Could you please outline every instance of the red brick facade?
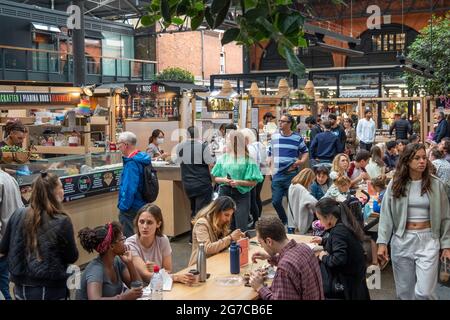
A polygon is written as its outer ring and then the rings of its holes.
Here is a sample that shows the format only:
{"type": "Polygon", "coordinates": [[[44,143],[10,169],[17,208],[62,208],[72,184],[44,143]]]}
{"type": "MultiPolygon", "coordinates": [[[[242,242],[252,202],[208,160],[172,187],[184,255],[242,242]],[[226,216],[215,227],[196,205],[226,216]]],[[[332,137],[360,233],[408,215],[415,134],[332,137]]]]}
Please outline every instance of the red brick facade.
{"type": "MultiPolygon", "coordinates": [[[[222,32],[206,31],[185,32],[177,33],[164,33],[157,37],[156,46],[156,56],[158,63],[158,72],[169,67],[179,67],[187,70],[193,73],[196,79],[203,79],[208,80],[211,74],[220,74],[221,61],[221,40],[222,32]],[[202,32],[203,34],[203,51],[202,48],[202,32]]],[[[243,73],[243,54],[242,47],[231,43],[224,46],[223,50],[225,61],[225,73],[243,73]]]]}

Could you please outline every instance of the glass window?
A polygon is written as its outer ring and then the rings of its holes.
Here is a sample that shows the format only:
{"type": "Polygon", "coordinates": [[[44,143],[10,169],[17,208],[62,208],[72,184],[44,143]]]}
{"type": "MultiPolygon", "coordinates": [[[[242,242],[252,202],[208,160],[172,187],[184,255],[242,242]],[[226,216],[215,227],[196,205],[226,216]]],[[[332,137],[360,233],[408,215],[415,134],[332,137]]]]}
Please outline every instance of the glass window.
{"type": "Polygon", "coordinates": [[[403,33],[399,33],[401,34],[396,34],[396,49],[397,51],[401,51],[405,49],[405,34],[403,33]]]}

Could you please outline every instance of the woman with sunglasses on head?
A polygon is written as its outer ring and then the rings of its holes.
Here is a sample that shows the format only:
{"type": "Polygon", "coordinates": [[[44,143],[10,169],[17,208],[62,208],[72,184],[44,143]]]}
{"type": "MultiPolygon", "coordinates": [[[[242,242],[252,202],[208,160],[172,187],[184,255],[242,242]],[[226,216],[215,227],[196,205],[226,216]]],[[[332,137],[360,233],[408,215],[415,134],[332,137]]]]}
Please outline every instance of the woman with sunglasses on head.
{"type": "Polygon", "coordinates": [[[93,229],[87,228],[82,229],[79,233],[80,243],[87,252],[91,253],[95,250],[100,254],[88,264],[81,277],[81,287],[77,292],[77,300],[135,300],[142,296],[142,282],[133,264],[131,253],[126,247],[124,243],[126,238],[123,234],[121,226],[117,221],[93,229]],[[124,283],[129,289],[123,293],[123,287],[124,283]]]}
{"type": "Polygon", "coordinates": [[[7,255],[11,282],[15,283],[14,292],[16,300],[62,300],[67,298],[68,294],[66,282],[68,277],[67,267],[78,259],[78,252],[75,241],[73,227],[70,217],[66,214],[62,204],[64,197],[63,187],[58,177],[53,174],[44,172],[33,181],[29,207],[17,209],[8,222],[5,233],[0,244],[0,255],[7,255]]]}
{"type": "Polygon", "coordinates": [[[432,165],[427,158],[426,149],[423,144],[408,144],[400,157],[393,179],[389,184],[383,198],[381,208],[377,242],[378,246],[378,257],[382,266],[389,260],[387,245],[390,240],[392,263],[397,295],[399,299],[411,300],[416,299],[436,299],[435,290],[437,285],[439,257],[443,259],[450,259],[450,212],[449,203],[446,192],[447,188],[440,180],[431,174],[432,165]]]}
{"type": "MultiPolygon", "coordinates": [[[[168,237],[163,234],[164,225],[162,212],[160,208],[153,204],[147,204],[139,210],[134,221],[134,225],[136,234],[128,238],[125,243],[127,247],[131,252],[133,264],[142,279],[145,283],[149,283],[153,275],[153,266],[157,264],[160,268],[164,268],[166,272],[171,273],[172,269],[172,251],[168,237]]],[[[190,273],[178,275],[172,275],[173,281],[189,284],[194,281],[194,276],[190,273]]]]}

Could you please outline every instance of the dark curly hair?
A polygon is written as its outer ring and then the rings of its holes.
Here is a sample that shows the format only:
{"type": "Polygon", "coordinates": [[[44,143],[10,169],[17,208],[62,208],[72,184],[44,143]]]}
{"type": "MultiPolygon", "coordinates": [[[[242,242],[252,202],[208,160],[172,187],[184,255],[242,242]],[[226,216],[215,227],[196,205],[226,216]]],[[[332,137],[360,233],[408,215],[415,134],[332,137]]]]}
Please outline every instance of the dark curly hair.
{"type": "MultiPolygon", "coordinates": [[[[409,172],[409,164],[413,159],[416,154],[419,150],[424,150],[426,154],[426,150],[425,145],[420,143],[416,144],[408,144],[405,148],[399,159],[396,167],[396,171],[393,180],[392,189],[394,198],[400,198],[406,196],[406,186],[411,180],[409,172]]],[[[422,196],[425,192],[431,191],[431,169],[433,166],[431,162],[427,158],[427,162],[426,167],[422,175],[422,187],[421,192],[422,196]]]]}
{"type": "Polygon", "coordinates": [[[16,119],[17,120],[8,120],[5,126],[5,137],[9,136],[11,132],[16,131],[26,133],[27,131],[26,127],[23,125],[21,121],[16,119]]]}
{"type": "MultiPolygon", "coordinates": [[[[92,253],[105,238],[107,234],[108,230],[108,224],[105,225],[96,227],[97,228],[92,229],[88,227],[81,229],[78,234],[79,239],[82,246],[87,252],[92,253]]],[[[122,234],[122,229],[121,225],[117,222],[112,222],[113,236],[112,243],[116,242],[122,234]]]]}

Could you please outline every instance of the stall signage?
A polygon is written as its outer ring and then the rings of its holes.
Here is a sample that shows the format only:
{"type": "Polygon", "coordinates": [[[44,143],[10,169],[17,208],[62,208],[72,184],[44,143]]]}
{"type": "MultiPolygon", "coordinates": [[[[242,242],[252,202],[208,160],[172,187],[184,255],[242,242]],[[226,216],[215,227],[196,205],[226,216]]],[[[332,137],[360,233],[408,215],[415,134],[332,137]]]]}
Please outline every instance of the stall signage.
{"type": "Polygon", "coordinates": [[[234,109],[234,105],[233,101],[229,99],[217,98],[211,98],[207,99],[207,111],[210,112],[232,112],[234,109]]]}
{"type": "Polygon", "coordinates": [[[80,95],[66,94],[59,94],[37,93],[0,93],[0,104],[8,104],[6,105],[15,104],[38,104],[57,105],[64,104],[75,105],[80,102],[80,95]]]}
{"type": "Polygon", "coordinates": [[[379,96],[379,94],[378,89],[371,89],[373,90],[367,89],[369,90],[341,90],[340,93],[339,97],[342,98],[375,98],[379,96]]]}
{"type": "MultiPolygon", "coordinates": [[[[68,202],[105,193],[113,192],[119,190],[121,173],[123,169],[117,169],[109,171],[97,172],[88,174],[59,178],[63,186],[64,194],[64,202],[68,202]]],[[[25,205],[29,203],[31,192],[31,188],[30,184],[21,184],[20,188],[22,196],[22,200],[25,205]]]]}
{"type": "Polygon", "coordinates": [[[69,202],[75,200],[115,191],[119,190],[120,182],[120,176],[123,169],[117,169],[112,171],[98,172],[77,176],[70,177],[61,179],[65,193],[64,194],[64,201],[69,202]]]}
{"type": "Polygon", "coordinates": [[[162,93],[164,93],[166,92],[165,87],[166,86],[155,84],[151,85],[142,85],[141,88],[141,92],[162,93]]]}
{"type": "Polygon", "coordinates": [[[277,97],[274,97],[269,96],[265,97],[254,97],[253,100],[253,104],[256,105],[280,105],[281,103],[281,98],[277,97]]]}

